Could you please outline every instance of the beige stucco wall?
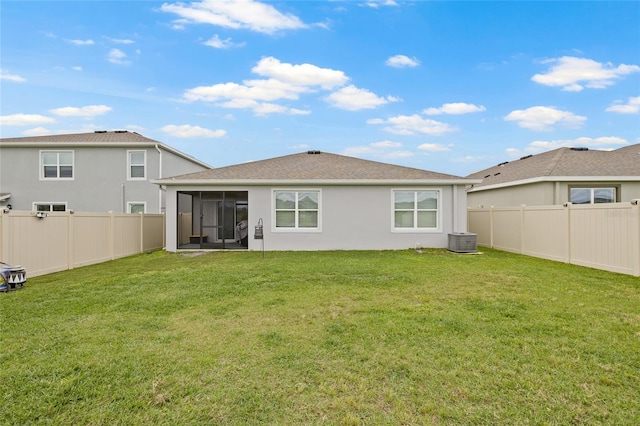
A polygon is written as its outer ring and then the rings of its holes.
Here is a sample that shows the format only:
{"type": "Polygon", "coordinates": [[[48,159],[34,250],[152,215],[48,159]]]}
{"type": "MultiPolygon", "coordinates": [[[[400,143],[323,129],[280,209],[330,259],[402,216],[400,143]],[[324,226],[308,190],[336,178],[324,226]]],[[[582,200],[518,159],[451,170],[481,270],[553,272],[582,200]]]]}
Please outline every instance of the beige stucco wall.
{"type": "Polygon", "coordinates": [[[570,187],[581,186],[612,186],[620,188],[618,202],[629,202],[634,199],[640,199],[640,176],[638,181],[626,182],[577,181],[571,182],[541,182],[480,191],[468,191],[467,196],[468,206],[473,208],[497,206],[503,207],[525,205],[533,206],[540,205],[561,205],[569,201],[570,187]]]}
{"type": "Polygon", "coordinates": [[[403,249],[414,247],[418,244],[424,247],[446,247],[448,243],[448,233],[466,231],[466,193],[463,186],[418,186],[414,187],[370,186],[319,186],[307,185],[300,187],[283,185],[276,186],[228,187],[167,187],[167,250],[173,251],[177,250],[177,191],[248,191],[249,220],[249,250],[262,250],[262,242],[266,250],[338,250],[403,249]],[[440,227],[437,231],[413,232],[398,232],[393,230],[392,189],[437,189],[441,190],[440,227]],[[274,189],[319,189],[321,193],[321,230],[305,232],[300,231],[290,232],[275,229],[273,225],[273,193],[274,189]],[[263,219],[264,231],[264,240],[253,240],[253,230],[259,219],[263,219]]]}

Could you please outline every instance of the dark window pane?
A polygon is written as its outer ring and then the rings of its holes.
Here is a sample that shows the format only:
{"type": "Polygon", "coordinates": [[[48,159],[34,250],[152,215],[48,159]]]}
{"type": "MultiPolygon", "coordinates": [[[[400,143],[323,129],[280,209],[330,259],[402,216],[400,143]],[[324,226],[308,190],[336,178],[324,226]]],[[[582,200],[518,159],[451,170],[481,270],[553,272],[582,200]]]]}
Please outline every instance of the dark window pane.
{"type": "Polygon", "coordinates": [[[63,178],[72,178],[73,176],[73,167],[71,166],[60,166],[60,177],[63,178]]]}
{"type": "Polygon", "coordinates": [[[587,188],[572,188],[570,192],[570,198],[571,203],[576,204],[591,204],[591,189],[587,188]]]}
{"type": "Polygon", "coordinates": [[[57,167],[55,166],[44,166],[44,177],[47,178],[56,178],[58,177],[57,172],[57,167]]]}
{"type": "Polygon", "coordinates": [[[144,167],[145,166],[131,166],[131,177],[134,178],[144,178],[144,172],[145,174],[144,167]]]}

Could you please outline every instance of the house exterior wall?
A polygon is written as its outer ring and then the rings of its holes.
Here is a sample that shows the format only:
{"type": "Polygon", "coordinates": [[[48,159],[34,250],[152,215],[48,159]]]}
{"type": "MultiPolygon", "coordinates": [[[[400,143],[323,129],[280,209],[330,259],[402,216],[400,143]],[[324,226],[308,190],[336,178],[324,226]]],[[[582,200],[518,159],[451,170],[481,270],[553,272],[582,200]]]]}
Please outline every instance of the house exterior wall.
{"type": "MultiPolygon", "coordinates": [[[[160,154],[154,147],[144,146],[93,147],[81,146],[53,146],[13,147],[6,144],[0,148],[0,192],[11,193],[11,198],[5,202],[12,205],[13,210],[32,210],[34,202],[45,202],[66,203],[68,209],[90,212],[126,212],[127,202],[145,202],[147,214],[164,212],[164,198],[163,191],[149,180],[160,178],[160,154]],[[40,154],[42,150],[51,151],[74,151],[73,180],[43,180],[40,176],[40,154]],[[129,150],[146,151],[146,178],[142,180],[127,180],[127,164],[129,150]]],[[[206,168],[166,150],[162,150],[162,175],[196,172],[206,168]]]]}
{"type": "Polygon", "coordinates": [[[496,206],[494,207],[502,207],[526,205],[562,205],[570,200],[570,188],[577,186],[587,187],[610,186],[618,188],[619,198],[616,202],[629,202],[634,199],[640,199],[640,177],[637,182],[603,181],[578,181],[556,182],[540,182],[492,189],[467,193],[467,200],[469,207],[476,208],[496,206]]]}
{"type": "Polygon", "coordinates": [[[521,185],[467,193],[467,202],[469,206],[475,208],[479,207],[502,206],[518,206],[523,204],[530,205],[544,205],[555,204],[554,182],[542,182],[523,185],[521,185]]]}
{"type": "Polygon", "coordinates": [[[170,251],[177,251],[177,191],[247,191],[249,211],[249,250],[260,250],[271,250],[360,250],[403,249],[415,247],[416,243],[423,247],[448,247],[448,233],[466,231],[466,194],[463,186],[404,186],[400,187],[384,186],[320,186],[308,185],[300,186],[285,185],[285,186],[217,187],[167,187],[167,222],[166,248],[170,251]],[[436,189],[441,190],[440,209],[440,227],[439,231],[413,232],[398,232],[393,230],[393,189],[411,190],[436,189]],[[320,211],[321,229],[316,231],[284,231],[275,229],[274,220],[273,190],[295,190],[298,189],[321,190],[321,204],[320,211]],[[263,222],[264,240],[254,240],[254,229],[260,218],[263,222]]]}

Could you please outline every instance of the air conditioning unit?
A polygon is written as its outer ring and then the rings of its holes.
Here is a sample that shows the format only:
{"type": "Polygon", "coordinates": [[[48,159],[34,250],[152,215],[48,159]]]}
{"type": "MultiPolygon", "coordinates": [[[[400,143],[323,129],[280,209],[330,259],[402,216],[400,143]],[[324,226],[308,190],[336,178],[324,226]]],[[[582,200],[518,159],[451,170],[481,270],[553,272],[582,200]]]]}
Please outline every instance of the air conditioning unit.
{"type": "Polygon", "coordinates": [[[463,232],[456,233],[448,233],[448,250],[458,253],[477,253],[477,234],[473,233],[463,232]]]}

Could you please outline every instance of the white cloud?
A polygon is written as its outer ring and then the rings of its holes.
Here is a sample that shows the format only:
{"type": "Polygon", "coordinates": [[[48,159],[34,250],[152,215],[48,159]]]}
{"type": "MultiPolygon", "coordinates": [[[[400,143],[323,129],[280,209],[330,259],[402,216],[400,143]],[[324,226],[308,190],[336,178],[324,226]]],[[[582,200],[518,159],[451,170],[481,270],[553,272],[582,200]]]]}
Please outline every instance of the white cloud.
{"type": "Polygon", "coordinates": [[[364,6],[370,7],[376,9],[382,6],[398,6],[398,3],[394,0],[371,0],[361,4],[364,6]]]}
{"type": "Polygon", "coordinates": [[[431,143],[425,143],[418,146],[418,149],[425,151],[432,152],[441,152],[450,151],[450,147],[441,144],[431,143]]]}
{"type": "Polygon", "coordinates": [[[428,108],[424,110],[424,114],[429,115],[449,114],[453,115],[457,115],[471,113],[482,112],[487,109],[482,105],[478,106],[473,104],[461,103],[444,103],[441,107],[437,108],[428,108]]]}
{"type": "Polygon", "coordinates": [[[250,0],[238,1],[224,0],[188,3],[164,3],[159,10],[177,15],[181,18],[173,22],[178,30],[188,24],[208,24],[233,29],[247,29],[252,31],[270,34],[284,30],[302,29],[308,27],[297,16],[279,11],[271,5],[250,0]]]}
{"type": "Polygon", "coordinates": [[[619,101],[618,101],[605,110],[609,112],[614,112],[626,114],[634,114],[640,112],[640,96],[636,97],[629,97],[627,103],[625,104],[619,101]]]}
{"type": "Polygon", "coordinates": [[[338,108],[353,111],[364,109],[372,109],[389,102],[389,99],[377,96],[372,92],[366,89],[362,89],[358,88],[353,85],[349,85],[349,86],[342,88],[326,97],[325,101],[331,105],[338,108]]]}
{"type": "Polygon", "coordinates": [[[90,106],[78,107],[63,107],[50,110],[50,112],[56,115],[60,116],[71,117],[75,117],[92,118],[101,115],[103,115],[111,111],[113,109],[111,107],[104,105],[88,105],[90,106]]]}
{"type": "Polygon", "coordinates": [[[124,52],[119,49],[114,48],[109,51],[107,58],[109,62],[116,64],[122,65],[126,65],[130,64],[130,61],[126,60],[127,56],[124,52]]]}
{"type": "Polygon", "coordinates": [[[536,131],[547,131],[552,130],[554,126],[558,125],[563,127],[574,128],[579,128],[588,118],[576,115],[570,112],[559,110],[553,107],[537,106],[522,110],[514,110],[505,117],[505,121],[516,121],[520,127],[536,131]]]}
{"type": "Polygon", "coordinates": [[[76,66],[72,67],[72,70],[81,72],[82,70],[83,72],[83,68],[80,66],[76,66]]]}
{"type": "Polygon", "coordinates": [[[610,136],[606,137],[593,138],[589,137],[581,137],[574,139],[566,140],[534,141],[527,145],[524,149],[512,148],[508,148],[506,151],[511,158],[519,158],[525,155],[533,155],[552,150],[564,147],[586,147],[592,149],[608,150],[629,144],[628,140],[618,137],[610,136]]]}
{"type": "Polygon", "coordinates": [[[246,43],[235,43],[229,38],[223,40],[216,34],[211,38],[203,43],[204,45],[218,49],[227,49],[239,47],[242,47],[246,45],[246,43]]]}
{"type": "MultiPolygon", "coordinates": [[[[299,109],[273,103],[282,100],[298,101],[300,94],[334,89],[347,83],[349,79],[343,71],[319,67],[309,63],[297,64],[284,63],[273,57],[264,57],[252,68],[251,72],[267,78],[246,80],[241,83],[230,82],[192,88],[184,91],[183,98],[189,102],[197,101],[214,102],[219,106],[227,108],[252,109],[256,115],[266,115],[275,113],[300,115],[311,113],[306,109],[299,109]]],[[[359,89],[352,85],[339,89],[323,99],[335,107],[353,111],[368,108],[374,108],[380,105],[400,100],[390,96],[383,98],[365,89],[359,89]]]]}
{"type": "Polygon", "coordinates": [[[640,71],[640,66],[623,64],[616,66],[611,63],[600,63],[590,59],[565,56],[559,58],[551,59],[543,62],[553,64],[547,72],[542,74],[537,74],[532,77],[532,81],[549,86],[560,86],[565,91],[582,91],[585,87],[590,88],[601,89],[614,84],[615,80],[619,79],[626,75],[640,71]]]}
{"type": "Polygon", "coordinates": [[[96,44],[95,43],[93,40],[89,39],[85,40],[71,39],[65,39],[65,41],[66,41],[77,46],[92,45],[96,44]]]}
{"type": "Polygon", "coordinates": [[[52,131],[46,128],[40,126],[35,128],[34,128],[23,131],[22,134],[25,136],[41,136],[48,135],[52,134],[52,131]]]}
{"type": "Polygon", "coordinates": [[[26,114],[20,113],[10,115],[0,116],[0,126],[16,126],[33,125],[53,123],[55,122],[55,119],[41,115],[37,114],[26,114]]]}
{"type": "Polygon", "coordinates": [[[390,140],[384,140],[386,141],[375,142],[370,144],[371,147],[378,148],[397,148],[402,146],[402,144],[398,142],[388,141],[390,140]]]}
{"type": "Polygon", "coordinates": [[[27,80],[23,77],[19,75],[15,74],[9,73],[7,71],[0,69],[0,80],[4,80],[9,81],[21,83],[22,82],[26,82],[27,80]]]}
{"type": "Polygon", "coordinates": [[[110,41],[117,44],[123,44],[127,45],[136,43],[132,40],[128,39],[120,39],[116,38],[104,37],[106,38],[110,41]]]}
{"type": "Polygon", "coordinates": [[[253,73],[275,79],[279,81],[298,86],[319,86],[326,90],[343,85],[350,79],[342,71],[319,67],[311,64],[306,63],[295,65],[281,62],[277,59],[273,57],[265,57],[260,60],[257,65],[252,68],[253,73]]]}
{"type": "Polygon", "coordinates": [[[367,121],[368,124],[386,124],[391,125],[384,128],[385,131],[396,134],[406,135],[427,134],[436,136],[455,131],[458,130],[446,123],[430,119],[427,119],[419,115],[415,114],[410,116],[402,115],[389,118],[385,120],[381,119],[372,119],[367,121]]]}
{"type": "Polygon", "coordinates": [[[372,156],[382,158],[404,158],[411,157],[414,155],[411,151],[403,150],[397,150],[403,145],[400,143],[386,140],[384,141],[375,142],[370,144],[346,148],[343,152],[345,155],[356,156],[372,156]]]}
{"type": "Polygon", "coordinates": [[[418,59],[414,58],[410,58],[404,55],[394,55],[396,56],[389,57],[386,62],[385,62],[387,66],[396,67],[394,68],[414,67],[418,66],[420,63],[418,59]]]}
{"type": "Polygon", "coordinates": [[[226,135],[226,131],[221,129],[214,130],[203,128],[199,126],[183,125],[166,125],[161,128],[162,131],[172,136],[184,138],[218,138],[222,137],[226,135]]]}

